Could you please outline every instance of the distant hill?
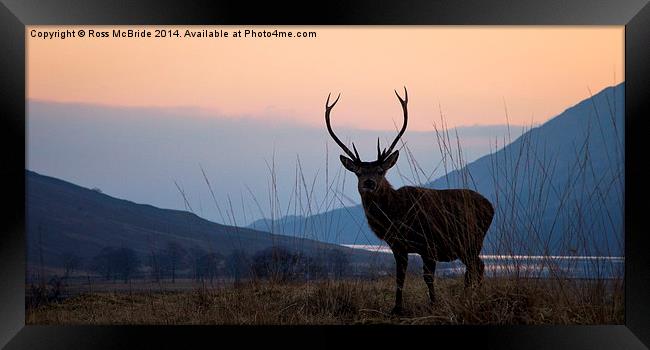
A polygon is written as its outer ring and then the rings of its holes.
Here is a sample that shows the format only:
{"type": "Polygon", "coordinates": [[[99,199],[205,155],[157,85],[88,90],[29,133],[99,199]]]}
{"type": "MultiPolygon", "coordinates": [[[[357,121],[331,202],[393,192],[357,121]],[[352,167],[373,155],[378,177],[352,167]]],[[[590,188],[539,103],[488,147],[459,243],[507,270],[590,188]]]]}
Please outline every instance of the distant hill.
{"type": "Polygon", "coordinates": [[[372,253],[317,241],[273,234],[249,229],[222,225],[205,220],[189,212],[163,209],[111,197],[98,190],[88,189],[57,179],[26,170],[26,215],[28,264],[39,264],[42,251],[44,266],[59,266],[61,262],[61,253],[72,252],[87,261],[106,246],[123,246],[131,248],[143,256],[171,241],[179,243],[186,248],[198,247],[206,251],[227,254],[236,248],[251,254],[272,246],[279,246],[309,254],[326,249],[338,249],[350,255],[353,262],[369,258],[372,253]]]}
{"type": "MultiPolygon", "coordinates": [[[[498,145],[501,149],[468,164],[462,168],[425,185],[431,188],[470,188],[476,190],[496,204],[496,214],[483,253],[491,253],[617,255],[623,255],[623,192],[624,176],[623,169],[624,139],[624,84],[609,87],[571,107],[542,125],[528,130],[503,147],[509,140],[500,139],[498,145]]],[[[353,206],[306,217],[288,217],[275,220],[258,220],[249,227],[343,244],[377,244],[381,243],[369,229],[361,206],[353,206]]],[[[512,129],[512,135],[520,135],[519,130],[512,129]]]]}

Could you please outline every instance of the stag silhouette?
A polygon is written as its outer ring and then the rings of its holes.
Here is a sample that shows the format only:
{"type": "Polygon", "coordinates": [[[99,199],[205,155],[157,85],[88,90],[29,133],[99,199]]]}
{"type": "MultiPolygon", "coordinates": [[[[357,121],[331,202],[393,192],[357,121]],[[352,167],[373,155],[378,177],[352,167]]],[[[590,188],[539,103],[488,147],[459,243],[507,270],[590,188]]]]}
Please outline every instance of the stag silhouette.
{"type": "Polygon", "coordinates": [[[401,314],[403,310],[402,292],[407,268],[409,253],[418,253],[423,259],[423,276],[428,289],[431,306],[435,302],[434,275],[437,260],[446,262],[458,259],[466,266],[465,287],[481,283],[484,269],[484,264],[479,256],[485,235],[492,221],[494,210],[492,204],[477,192],[467,189],[435,190],[421,187],[405,186],[395,190],[385,177],[386,172],[395,165],[399,155],[399,150],[392,151],[406,130],[408,119],[408,93],[405,86],[404,100],[394,91],[402,107],[404,121],[401,130],[388,148],[380,151],[379,138],[377,144],[377,160],[370,162],[362,162],[353,142],[354,153],[336,136],[331,127],[330,112],[339,100],[340,96],[330,105],[330,93],[326,101],[325,118],[328,131],[334,140],[349,157],[341,155],[340,159],[344,167],[358,176],[358,189],[369,226],[376,235],[387,243],[391,249],[396,263],[396,296],[392,314],[401,314]]]}

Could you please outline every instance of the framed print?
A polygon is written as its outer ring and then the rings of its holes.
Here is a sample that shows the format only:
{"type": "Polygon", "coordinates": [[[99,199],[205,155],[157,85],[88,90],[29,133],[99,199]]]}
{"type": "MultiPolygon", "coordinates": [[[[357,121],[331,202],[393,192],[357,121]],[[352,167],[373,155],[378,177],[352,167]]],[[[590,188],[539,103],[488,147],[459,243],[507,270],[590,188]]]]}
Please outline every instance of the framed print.
{"type": "Polygon", "coordinates": [[[322,3],[310,8],[283,4],[137,2],[121,5],[75,1],[42,3],[5,1],[0,10],[3,26],[2,177],[6,185],[2,237],[2,344],[8,348],[53,348],[187,346],[228,341],[240,344],[278,342],[318,345],[430,342],[432,346],[481,346],[491,348],[646,348],[650,343],[648,239],[643,227],[643,117],[647,114],[649,7],[645,2],[416,2],[412,4],[322,3]]]}

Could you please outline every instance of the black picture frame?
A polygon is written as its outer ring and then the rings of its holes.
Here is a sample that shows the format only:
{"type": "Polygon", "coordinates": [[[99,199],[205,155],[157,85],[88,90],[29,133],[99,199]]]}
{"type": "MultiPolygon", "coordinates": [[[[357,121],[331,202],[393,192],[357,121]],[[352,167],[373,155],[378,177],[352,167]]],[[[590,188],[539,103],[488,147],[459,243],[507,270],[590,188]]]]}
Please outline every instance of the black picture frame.
{"type": "Polygon", "coordinates": [[[500,348],[644,349],[650,346],[650,261],[648,233],[642,221],[645,193],[642,188],[644,151],[643,123],[649,117],[650,7],[646,0],[624,1],[611,0],[483,1],[417,1],[411,2],[343,1],[292,4],[273,2],[254,4],[246,1],[234,2],[126,1],[104,2],[95,0],[39,1],[3,0],[0,6],[1,48],[0,110],[0,174],[3,207],[0,213],[0,294],[0,314],[2,318],[0,345],[10,349],[44,349],[153,347],[199,347],[204,342],[213,346],[246,346],[251,344],[310,347],[395,345],[416,346],[423,340],[427,346],[500,348]],[[212,24],[367,25],[625,25],[625,259],[625,324],[609,326],[434,326],[426,327],[364,326],[342,327],[120,326],[25,326],[25,124],[26,118],[25,81],[25,25],[69,25],[104,24],[212,24]]]}

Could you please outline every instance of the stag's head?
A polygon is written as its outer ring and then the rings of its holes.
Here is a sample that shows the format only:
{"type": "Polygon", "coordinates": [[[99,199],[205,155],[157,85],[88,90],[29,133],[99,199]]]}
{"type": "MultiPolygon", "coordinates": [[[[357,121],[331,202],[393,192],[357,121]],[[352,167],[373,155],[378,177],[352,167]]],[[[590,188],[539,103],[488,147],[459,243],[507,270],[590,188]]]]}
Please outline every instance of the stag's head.
{"type": "Polygon", "coordinates": [[[355,174],[358,178],[358,189],[361,194],[374,192],[388,185],[385,175],[388,170],[395,165],[399,155],[399,150],[393,150],[404,133],[407,127],[408,115],[407,110],[408,94],[405,87],[405,94],[403,100],[395,90],[395,93],[402,107],[404,120],[402,128],[390,146],[382,151],[379,142],[379,138],[377,141],[377,160],[369,162],[365,162],[361,160],[354,143],[352,145],[354,153],[336,136],[332,129],[330,119],[330,112],[340,98],[340,93],[334,102],[330,105],[330,96],[329,94],[326,102],[325,119],[329,134],[348,156],[341,155],[340,159],[344,167],[355,174]]]}

